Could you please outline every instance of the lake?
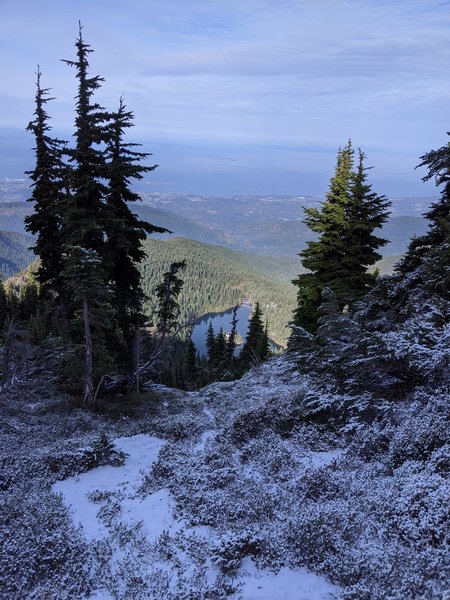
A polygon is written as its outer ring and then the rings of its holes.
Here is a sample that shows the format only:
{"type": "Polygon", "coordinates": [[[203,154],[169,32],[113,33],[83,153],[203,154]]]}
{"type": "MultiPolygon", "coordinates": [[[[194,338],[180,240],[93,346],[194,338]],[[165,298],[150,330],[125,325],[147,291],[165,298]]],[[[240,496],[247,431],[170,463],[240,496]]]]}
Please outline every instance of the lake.
{"type": "MultiPolygon", "coordinates": [[[[212,323],[213,329],[216,336],[222,327],[225,334],[230,333],[233,308],[224,312],[218,313],[210,313],[205,315],[196,321],[192,331],[191,338],[194,343],[201,358],[207,357],[206,344],[206,337],[209,324],[212,323]]],[[[251,311],[251,307],[246,305],[240,305],[237,311],[237,331],[243,340],[247,337],[248,323],[251,311]]],[[[241,351],[239,346],[237,352],[241,351]]]]}

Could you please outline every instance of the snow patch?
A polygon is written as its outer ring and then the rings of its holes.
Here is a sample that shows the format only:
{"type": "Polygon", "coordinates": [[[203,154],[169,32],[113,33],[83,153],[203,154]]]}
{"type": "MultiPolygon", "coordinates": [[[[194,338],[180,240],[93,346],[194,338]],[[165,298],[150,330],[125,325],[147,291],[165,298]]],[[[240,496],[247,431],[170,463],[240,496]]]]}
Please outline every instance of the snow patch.
{"type": "Polygon", "coordinates": [[[128,455],[123,467],[102,466],[63,481],[56,482],[52,487],[53,492],[62,494],[64,504],[71,510],[74,522],[80,525],[86,538],[91,541],[105,537],[109,532],[98,517],[100,505],[91,499],[93,493],[115,493],[120,501],[121,519],[129,525],[144,521],[149,536],[157,537],[172,524],[170,503],[167,490],[162,490],[143,499],[135,496],[142,479],[143,472],[156,460],[164,441],[146,434],[140,434],[132,437],[115,438],[114,443],[117,448],[128,455]]]}
{"type": "MultiPolygon", "coordinates": [[[[175,521],[172,515],[172,503],[168,489],[161,489],[145,497],[137,493],[145,473],[157,458],[164,441],[149,435],[142,434],[130,437],[116,438],[113,444],[128,455],[122,467],[104,466],[54,484],[52,490],[62,494],[64,504],[70,509],[75,523],[80,525],[87,541],[96,541],[106,538],[110,532],[109,527],[99,516],[102,503],[109,493],[118,511],[117,517],[123,525],[130,526],[141,525],[139,532],[150,542],[154,542],[164,533],[175,534],[182,531],[214,544],[216,537],[215,531],[207,526],[186,527],[185,521],[175,521]]],[[[244,558],[235,581],[240,587],[238,595],[241,600],[316,600],[331,600],[337,589],[322,577],[310,573],[305,569],[289,569],[284,567],[276,573],[261,571],[257,568],[251,558],[244,558]]],[[[308,465],[321,466],[330,462],[339,455],[339,451],[313,453],[303,459],[308,465]]],[[[113,596],[106,588],[99,588],[90,595],[89,600],[111,600],[113,596]]],[[[218,568],[212,567],[208,558],[205,573],[206,579],[210,584],[221,574],[218,568]]],[[[114,549],[111,567],[116,570],[124,553],[117,545],[114,549]]],[[[193,566],[181,548],[175,551],[184,562],[185,576],[193,566]]],[[[204,432],[196,447],[200,451],[215,431],[209,430],[204,432]]],[[[143,573],[151,573],[155,565],[142,565],[143,573]]],[[[158,567],[167,572],[171,570],[171,566],[160,563],[158,567]]],[[[176,584],[175,578],[170,587],[176,584]]]]}
{"type": "Polygon", "coordinates": [[[258,570],[251,558],[245,558],[241,567],[243,586],[239,592],[243,600],[331,600],[338,597],[339,589],[320,576],[313,574],[302,568],[298,569],[281,568],[277,573],[263,572],[258,570]]]}
{"type": "Polygon", "coordinates": [[[339,458],[343,454],[343,450],[339,449],[334,450],[324,451],[310,452],[304,456],[300,458],[299,463],[303,465],[308,468],[316,469],[331,464],[335,460],[339,458]]]}

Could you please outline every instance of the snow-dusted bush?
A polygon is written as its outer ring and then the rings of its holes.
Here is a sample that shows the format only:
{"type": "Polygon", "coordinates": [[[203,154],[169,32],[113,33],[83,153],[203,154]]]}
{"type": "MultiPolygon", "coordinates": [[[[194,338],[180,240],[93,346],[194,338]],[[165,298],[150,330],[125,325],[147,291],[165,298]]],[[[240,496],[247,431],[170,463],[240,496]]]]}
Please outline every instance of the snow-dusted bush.
{"type": "Polygon", "coordinates": [[[18,600],[23,598],[38,599],[48,597],[62,600],[69,597],[82,598],[89,592],[90,582],[89,570],[90,566],[89,553],[78,532],[71,523],[66,510],[57,497],[40,489],[36,491],[25,485],[16,487],[7,494],[2,494],[0,500],[0,588],[4,597],[18,600]]]}
{"type": "Polygon", "coordinates": [[[448,394],[443,390],[436,390],[434,398],[429,398],[427,403],[416,402],[404,409],[401,425],[396,427],[389,445],[389,457],[393,466],[396,467],[409,460],[428,461],[432,453],[450,442],[450,414],[448,408],[448,394]]]}
{"type": "Polygon", "coordinates": [[[229,533],[221,537],[220,541],[216,544],[212,551],[212,562],[217,566],[225,573],[232,573],[237,571],[241,564],[242,559],[248,556],[257,556],[261,550],[261,542],[255,531],[249,530],[244,530],[237,533],[229,533]]]}
{"type": "Polygon", "coordinates": [[[67,451],[52,453],[45,456],[45,463],[51,473],[59,479],[65,479],[72,476],[89,470],[99,466],[109,465],[114,466],[119,466],[123,464],[125,457],[124,453],[117,450],[105,434],[101,433],[90,449],[79,449],[73,452],[67,451]]]}
{"type": "Polygon", "coordinates": [[[198,418],[196,418],[188,414],[175,414],[157,418],[152,421],[152,428],[156,434],[167,439],[177,441],[184,440],[194,436],[202,431],[202,425],[198,418]]]}
{"type": "Polygon", "coordinates": [[[232,419],[230,427],[230,435],[233,442],[237,444],[242,444],[252,439],[261,435],[264,431],[268,429],[272,430],[282,437],[287,437],[292,435],[293,430],[301,424],[306,414],[305,405],[301,396],[286,398],[274,396],[273,399],[270,399],[262,406],[238,413],[232,419]]]}

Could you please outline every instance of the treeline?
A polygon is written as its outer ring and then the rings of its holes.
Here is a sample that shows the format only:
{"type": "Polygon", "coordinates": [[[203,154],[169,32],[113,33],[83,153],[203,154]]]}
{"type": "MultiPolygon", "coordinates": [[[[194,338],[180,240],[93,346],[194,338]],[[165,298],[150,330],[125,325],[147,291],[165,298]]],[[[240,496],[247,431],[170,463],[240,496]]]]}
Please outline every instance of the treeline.
{"type": "Polygon", "coordinates": [[[20,325],[26,328],[33,342],[38,343],[42,341],[46,329],[44,313],[46,312],[40,297],[39,287],[35,274],[37,264],[35,263],[20,274],[10,277],[4,282],[0,274],[0,336],[4,337],[11,326],[11,324],[20,325]]]}
{"type": "Polygon", "coordinates": [[[373,235],[375,224],[386,219],[387,204],[384,198],[376,195],[367,184],[361,158],[355,175],[353,168],[353,151],[350,144],[340,151],[329,193],[320,210],[308,209],[306,221],[320,233],[319,238],[301,253],[304,265],[311,269],[307,274],[301,274],[295,282],[298,288],[298,306],[293,320],[289,349],[301,372],[308,373],[325,392],[323,397],[312,399],[310,407],[315,419],[344,421],[358,418],[366,422],[388,418],[389,402],[410,398],[432,403],[430,392],[439,389],[448,393],[450,352],[450,148],[448,144],[424,155],[419,166],[427,167],[428,173],[423,180],[435,179],[437,185],[443,185],[440,201],[433,204],[426,215],[429,225],[427,233],[412,240],[406,253],[397,264],[393,276],[378,277],[367,272],[366,266],[378,260],[378,250],[386,241],[373,235]]]}
{"type": "Polygon", "coordinates": [[[143,243],[147,258],[141,263],[142,287],[147,297],[144,304],[145,312],[151,319],[157,309],[157,301],[154,292],[168,266],[172,263],[186,259],[186,267],[183,273],[184,286],[178,300],[180,307],[180,322],[187,323],[208,312],[221,312],[241,303],[247,297],[254,304],[258,301],[262,310],[269,323],[269,337],[279,344],[285,346],[289,331],[286,326],[290,320],[295,304],[295,289],[290,283],[282,283],[264,275],[262,269],[266,259],[262,257],[255,257],[185,239],[177,238],[165,241],[148,239],[143,243]]]}
{"type": "Polygon", "coordinates": [[[47,105],[51,100],[49,89],[42,86],[42,73],[38,67],[37,74],[34,117],[27,128],[35,140],[35,168],[27,173],[33,183],[31,200],[35,209],[25,220],[26,230],[34,236],[34,252],[40,259],[36,273],[40,308],[46,307],[47,333],[63,339],[72,379],[82,381],[84,404],[89,405],[95,401],[97,383],[104,373],[138,369],[136,353],[137,338],[144,319],[142,312],[143,293],[140,284],[138,265],[144,255],[141,245],[147,234],[167,231],[139,219],[128,207],[140,197],[130,189],[130,179],[138,179],[157,167],[140,164],[150,155],[139,151],[137,145],[126,141],[125,134],[133,124],[133,116],[120,97],[117,110],[106,110],[95,101],[95,94],[103,81],[102,77],[90,75],[88,58],[92,50],[84,41],[80,24],[75,58],[62,61],[75,70],[77,87],[73,146],[51,135],[47,105]]]}
{"type": "MultiPolygon", "coordinates": [[[[75,108],[74,145],[52,136],[46,105],[53,100],[43,84],[39,67],[37,73],[34,117],[27,129],[35,138],[35,168],[27,173],[32,181],[33,212],[25,218],[26,230],[34,236],[34,252],[39,258],[34,272],[2,287],[2,322],[4,326],[4,348],[17,347],[14,359],[5,351],[2,385],[17,372],[14,362],[19,360],[21,344],[46,342],[56,348],[54,355],[60,357],[60,373],[66,389],[81,394],[85,405],[93,405],[108,381],[110,391],[118,385],[139,391],[143,372],[154,380],[165,380],[164,373],[172,368],[173,358],[186,354],[188,333],[185,325],[204,312],[229,308],[248,296],[252,302],[259,301],[272,329],[263,334],[285,342],[284,326],[293,307],[286,300],[293,297],[290,284],[278,284],[264,277],[257,267],[241,265],[232,252],[224,259],[219,248],[205,250],[202,245],[189,242],[176,243],[145,241],[148,234],[169,232],[139,218],[128,206],[140,198],[130,189],[130,182],[157,167],[141,165],[149,155],[139,151],[136,144],[125,141],[125,134],[132,125],[133,115],[120,99],[116,111],[106,110],[95,101],[95,94],[103,81],[102,77],[90,75],[88,58],[92,50],[84,41],[80,24],[75,59],[62,61],[74,69],[78,87],[75,108]],[[147,320],[143,308],[144,300],[153,325],[149,328],[142,327],[147,320]],[[176,276],[179,269],[186,269],[183,281],[176,276]],[[149,260],[139,267],[146,255],[149,260]]],[[[258,359],[265,354],[257,350],[258,359]]]]}

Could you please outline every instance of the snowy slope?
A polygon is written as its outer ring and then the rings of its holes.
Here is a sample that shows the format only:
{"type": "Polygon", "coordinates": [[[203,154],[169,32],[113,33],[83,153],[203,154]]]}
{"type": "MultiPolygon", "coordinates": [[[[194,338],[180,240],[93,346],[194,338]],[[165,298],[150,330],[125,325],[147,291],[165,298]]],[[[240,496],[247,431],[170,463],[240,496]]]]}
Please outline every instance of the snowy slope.
{"type": "MultiPolygon", "coordinates": [[[[168,489],[164,487],[150,493],[143,492],[150,472],[165,441],[152,435],[139,434],[134,436],[114,438],[116,449],[126,452],[127,457],[122,467],[102,466],[56,483],[51,488],[61,495],[75,525],[80,527],[87,542],[107,544],[109,551],[108,565],[102,567],[97,589],[90,596],[91,600],[109,600],[115,598],[127,598],[145,591],[149,598],[180,598],[189,593],[191,598],[202,598],[214,593],[219,597],[240,598],[244,600],[271,600],[275,599],[324,600],[339,597],[339,589],[324,578],[304,568],[259,569],[251,556],[243,558],[231,574],[223,570],[217,562],[217,550],[227,533],[210,526],[189,524],[186,519],[174,516],[175,503],[168,489]],[[193,539],[201,548],[201,561],[189,549],[193,539]],[[123,576],[133,562],[132,573],[123,576]]],[[[339,457],[340,451],[306,453],[299,462],[308,468],[318,468],[339,457]]],[[[206,429],[196,443],[189,442],[192,454],[200,454],[215,436],[218,430],[206,429]]],[[[234,387],[248,387],[250,378],[245,385],[241,383],[216,385],[213,391],[221,387],[234,394],[234,387]]],[[[217,420],[214,410],[204,406],[203,411],[212,424],[217,420]]],[[[196,402],[202,403],[204,394],[197,394],[196,402]]],[[[267,388],[261,387],[261,396],[267,388]]],[[[292,389],[286,384],[285,392],[292,389]]],[[[190,393],[191,402],[195,395],[190,393]]]]}
{"type": "Polygon", "coordinates": [[[311,414],[308,407],[330,397],[312,379],[300,374],[283,358],[274,359],[252,371],[238,381],[215,383],[197,392],[185,392],[152,385],[142,397],[105,405],[93,413],[79,408],[55,390],[50,377],[25,381],[0,395],[0,550],[0,596],[10,599],[169,600],[332,600],[435,600],[449,594],[449,564],[448,395],[444,389],[435,389],[431,397],[421,391],[407,402],[391,405],[386,419],[371,423],[327,421],[311,414]],[[116,446],[113,451],[104,434],[116,446]]]}

